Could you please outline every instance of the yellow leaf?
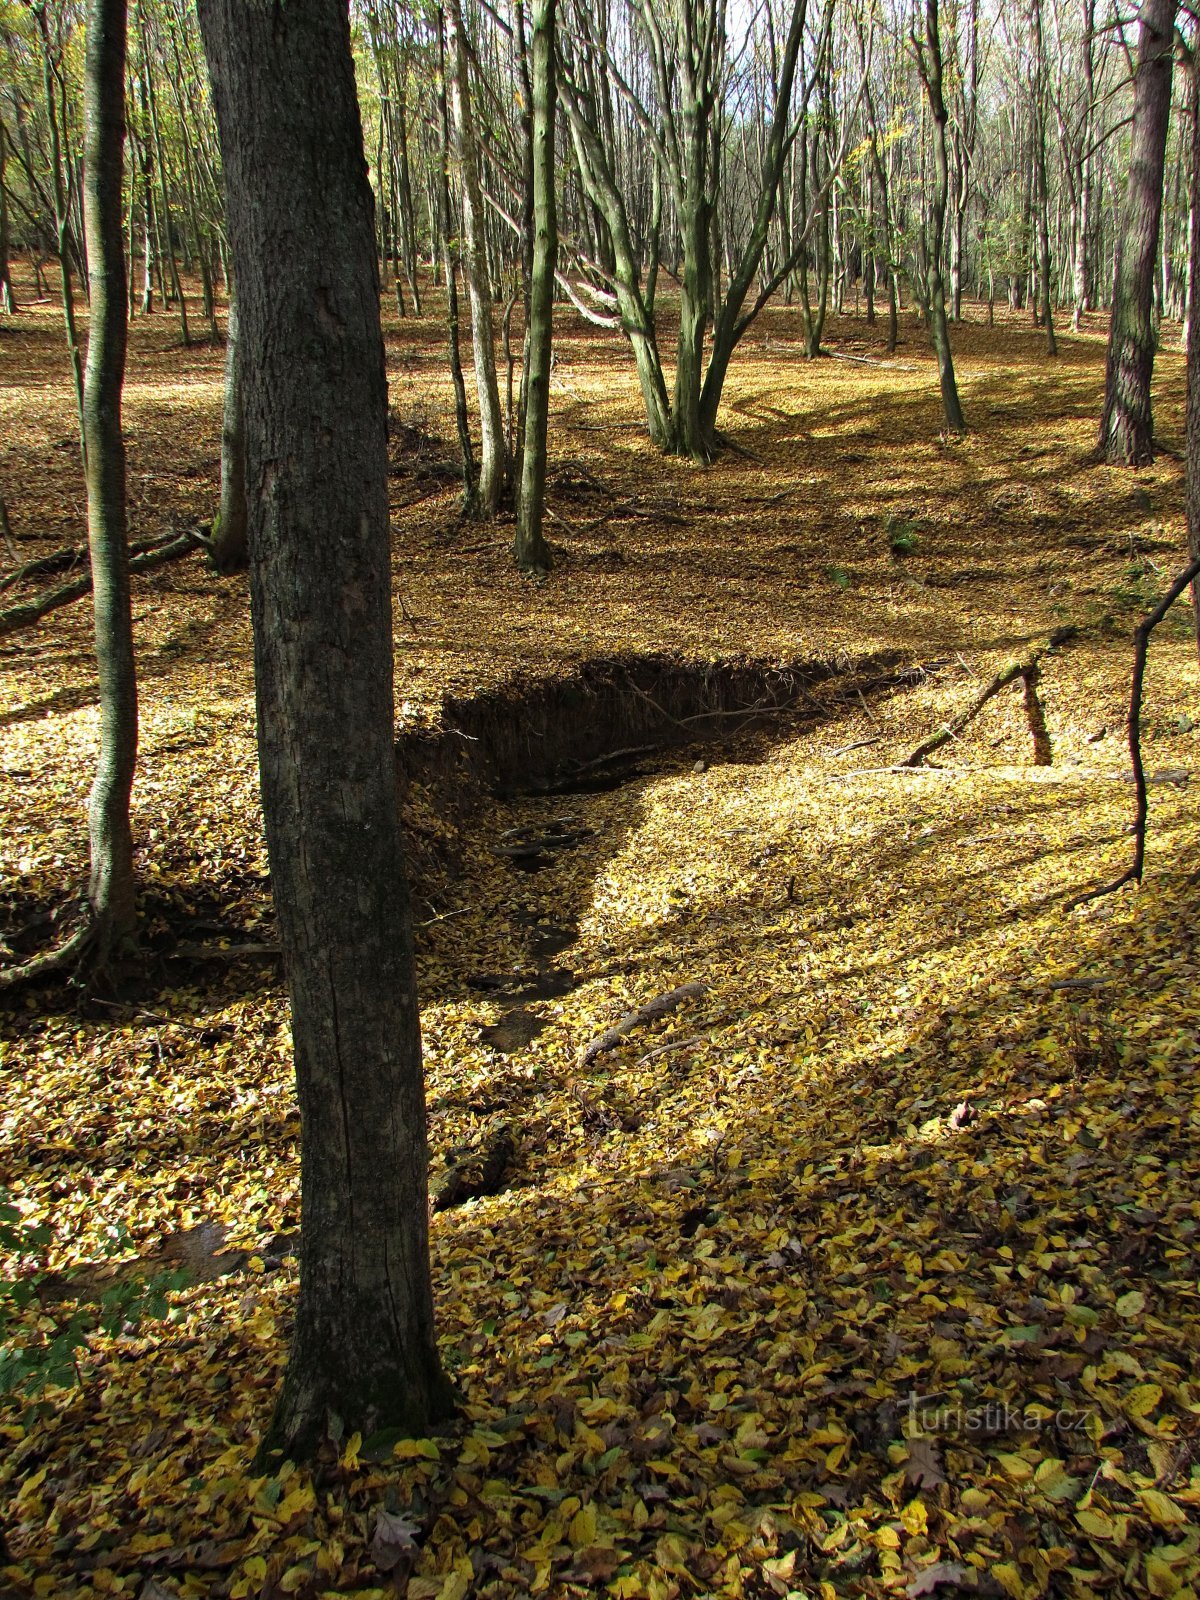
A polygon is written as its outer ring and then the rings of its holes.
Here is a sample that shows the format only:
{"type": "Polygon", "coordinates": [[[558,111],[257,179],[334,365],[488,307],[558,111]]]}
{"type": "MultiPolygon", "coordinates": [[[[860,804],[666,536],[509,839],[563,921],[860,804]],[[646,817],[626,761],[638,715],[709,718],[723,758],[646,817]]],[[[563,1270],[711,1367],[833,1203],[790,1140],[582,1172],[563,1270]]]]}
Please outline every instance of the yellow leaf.
{"type": "Polygon", "coordinates": [[[995,1459],[1008,1475],[1018,1482],[1024,1482],[1032,1477],[1034,1470],[1031,1464],[1019,1455],[1008,1453],[1001,1453],[995,1459]]]}
{"type": "Polygon", "coordinates": [[[442,1458],[437,1443],[430,1439],[406,1439],[397,1442],[393,1450],[393,1459],[402,1460],[421,1458],[437,1462],[442,1458]]]}
{"type": "Polygon", "coordinates": [[[1095,1510],[1078,1510],[1075,1518],[1088,1537],[1109,1541],[1113,1540],[1116,1530],[1112,1520],[1106,1513],[1095,1510]]]}
{"type": "Polygon", "coordinates": [[[1145,1383],[1134,1386],[1125,1398],[1125,1409],[1130,1416],[1144,1418],[1160,1404],[1163,1392],[1159,1385],[1152,1383],[1145,1383]]]}
{"type": "Polygon", "coordinates": [[[1181,1582],[1167,1562],[1151,1552],[1145,1559],[1145,1569],[1146,1585],[1151,1594],[1164,1600],[1177,1594],[1181,1586],[1181,1582]]]}
{"type": "Polygon", "coordinates": [[[1188,1521],[1185,1513],[1170,1497],[1158,1490],[1152,1488],[1138,1491],[1138,1498],[1153,1521],[1163,1528],[1170,1528],[1188,1521]]]}
{"type": "Polygon", "coordinates": [[[344,1470],[357,1470],[359,1465],[359,1453],[362,1443],[362,1435],[358,1432],[354,1432],[348,1439],[340,1459],[340,1464],[344,1470]]]}
{"type": "Polygon", "coordinates": [[[578,1510],[572,1518],[567,1531],[569,1541],[575,1550],[584,1550],[596,1542],[597,1530],[597,1513],[595,1504],[590,1502],[578,1510]]]}
{"type": "Polygon", "coordinates": [[[928,1520],[925,1506],[920,1500],[914,1499],[903,1508],[900,1514],[900,1519],[905,1530],[911,1535],[922,1535],[928,1532],[928,1520]]]}
{"type": "Polygon", "coordinates": [[[1026,1592],[1024,1584],[1016,1564],[1005,1562],[991,1565],[990,1571],[992,1576],[1013,1600],[1023,1600],[1026,1592]]]}
{"type": "Polygon", "coordinates": [[[1138,1317],[1144,1309],[1146,1303],[1144,1295],[1138,1291],[1129,1291],[1117,1299],[1115,1306],[1118,1315],[1126,1319],[1132,1319],[1138,1317]]]}

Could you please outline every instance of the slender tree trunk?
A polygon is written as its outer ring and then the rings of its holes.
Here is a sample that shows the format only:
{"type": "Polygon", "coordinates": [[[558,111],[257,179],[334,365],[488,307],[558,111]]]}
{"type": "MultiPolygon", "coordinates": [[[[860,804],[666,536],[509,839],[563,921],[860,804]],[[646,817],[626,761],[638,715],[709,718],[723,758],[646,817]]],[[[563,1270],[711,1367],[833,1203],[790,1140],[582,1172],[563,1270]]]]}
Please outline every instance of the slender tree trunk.
{"type": "MultiPolygon", "coordinates": [[[[1200,329],[1196,322],[1196,308],[1200,306],[1200,251],[1194,243],[1200,236],[1200,116],[1193,115],[1190,128],[1192,163],[1189,214],[1190,235],[1193,241],[1189,267],[1189,296],[1192,312],[1188,325],[1186,415],[1186,510],[1190,555],[1193,560],[1200,558],[1200,329]]],[[[1198,656],[1200,656],[1200,584],[1193,580],[1191,595],[1198,656]]],[[[1192,103],[1195,108],[1200,88],[1200,62],[1193,56],[1190,66],[1192,103]]]]}
{"type": "Polygon", "coordinates": [[[464,484],[464,508],[470,511],[476,506],[477,480],[461,354],[457,284],[457,249],[453,241],[453,222],[449,183],[450,137],[446,76],[446,58],[444,18],[440,7],[436,15],[439,54],[438,103],[440,147],[437,181],[438,227],[447,297],[447,337],[464,484]]]}
{"type": "Polygon", "coordinates": [[[68,208],[59,126],[59,119],[53,80],[52,49],[44,5],[36,14],[42,45],[43,88],[50,138],[51,177],[54,207],[55,245],[60,271],[61,304],[79,420],[81,444],[86,465],[86,432],[83,421],[84,405],[83,369],[76,325],[74,291],[72,282],[68,208]]]}
{"type": "Polygon", "coordinates": [[[448,30],[449,86],[457,163],[462,181],[462,202],[466,273],[470,300],[477,389],[480,411],[480,470],[478,490],[479,506],[488,517],[495,514],[504,492],[507,472],[505,438],[496,367],[490,271],[488,264],[486,224],[479,172],[478,151],[470,93],[469,61],[462,21],[460,0],[450,0],[446,13],[448,30]]]}
{"type": "Polygon", "coordinates": [[[6,174],[6,163],[8,136],[2,121],[0,121],[0,310],[12,315],[19,309],[11,277],[8,196],[6,174]]]}
{"type": "Polygon", "coordinates": [[[226,337],[224,397],[221,442],[221,478],[220,505],[211,535],[211,554],[217,569],[225,575],[245,568],[248,560],[248,509],[246,491],[246,448],[243,400],[242,353],[237,296],[234,290],[229,299],[226,337]]]}
{"type": "Polygon", "coordinates": [[[144,81],[146,88],[150,133],[156,159],[159,183],[160,211],[163,234],[162,245],[165,251],[172,291],[177,300],[180,320],[182,345],[189,347],[191,343],[185,295],[180,277],[176,239],[170,200],[165,152],[160,132],[157,101],[150,64],[148,41],[144,14],[138,12],[142,30],[142,51],[145,64],[144,81]]]}
{"type": "Polygon", "coordinates": [[[127,546],[125,453],[120,414],[128,332],[122,214],[127,0],[90,0],[85,63],[85,130],[86,148],[84,209],[91,290],[91,314],[83,404],[89,552],[92,575],[101,720],[99,757],[89,805],[91,871],[88,898],[102,967],[116,946],[133,934],[137,922],[130,803],[138,742],[138,720],[127,546]]]}
{"type": "Polygon", "coordinates": [[[942,264],[948,184],[947,127],[948,116],[942,88],[943,75],[938,0],[926,0],[926,30],[923,48],[918,44],[918,61],[933,121],[935,178],[930,214],[927,272],[929,329],[937,360],[946,429],[953,434],[965,434],[966,426],[957,388],[946,310],[942,264]]]}
{"type": "Polygon", "coordinates": [[[1160,229],[1166,145],[1170,108],[1177,0],[1144,0],[1140,11],[1132,138],[1132,156],[1115,266],[1104,401],[1097,450],[1111,464],[1139,466],[1154,459],[1151,385],[1155,352],[1153,309],[1155,273],[1160,229]]]}
{"type": "Polygon", "coordinates": [[[551,556],[542,533],[546,471],[548,414],[557,236],[554,153],[556,106],[555,65],[555,0],[532,0],[532,188],[534,219],[533,260],[528,304],[529,328],[527,342],[528,359],[525,383],[526,400],[517,529],[514,548],[515,560],[524,570],[547,571],[551,556]]]}
{"type": "Polygon", "coordinates": [[[1037,191],[1037,234],[1040,308],[1040,318],[1045,332],[1047,352],[1050,356],[1057,356],[1057,342],[1053,322],[1051,274],[1052,270],[1049,228],[1049,192],[1046,153],[1046,114],[1047,88],[1041,0],[1033,0],[1034,44],[1035,51],[1034,116],[1033,133],[1037,191]]]}
{"type": "Polygon", "coordinates": [[[289,1363],[266,1450],[312,1453],[334,1414],[348,1432],[397,1427],[422,1435],[452,1407],[435,1345],[428,1251],[426,1129],[411,919],[397,803],[387,473],[387,395],[371,197],[357,103],[347,0],[248,6],[241,0],[201,0],[198,9],[212,80],[226,176],[229,231],[243,340],[252,591],[264,812],[284,962],[291,993],[296,1073],[302,1123],[302,1228],[300,1288],[289,1363]]]}

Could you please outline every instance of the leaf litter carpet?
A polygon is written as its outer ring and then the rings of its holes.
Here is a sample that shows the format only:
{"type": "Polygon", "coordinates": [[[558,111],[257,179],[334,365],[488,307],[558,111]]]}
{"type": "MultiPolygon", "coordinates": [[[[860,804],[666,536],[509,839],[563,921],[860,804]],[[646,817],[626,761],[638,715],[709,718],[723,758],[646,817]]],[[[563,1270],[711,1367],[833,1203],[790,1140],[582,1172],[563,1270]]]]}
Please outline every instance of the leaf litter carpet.
{"type": "MultiPolygon", "coordinates": [[[[1200,1565],[1197,990],[1196,665],[1186,615],[1159,631],[1147,695],[1152,814],[1146,885],[1066,912],[1065,901],[1126,865],[1131,797],[1122,738],[1130,626],[1182,551],[1179,468],[1168,458],[1137,480],[1085,464],[1103,352],[1094,333],[1047,367],[1024,329],[963,330],[964,398],[980,430],[960,448],[937,443],[934,377],[917,334],[900,356],[918,371],[796,360],[782,310],[736,374],[729,430],[753,454],[702,472],[653,458],[633,428],[633,387],[607,345],[563,339],[554,440],[563,561],[543,590],[508,571],[506,532],[458,527],[450,489],[396,458],[398,700],[402,726],[437,723],[442,695],[554,672],[599,650],[672,648],[699,659],[904,650],[913,681],[861,696],[833,680],[817,726],[673,755],[612,792],[489,803],[460,842],[459,872],[421,882],[421,971],[434,1185],[507,1129],[516,1151],[499,1189],[434,1217],[433,1270],[443,1354],[463,1397],[458,1423],[433,1440],[333,1437],[317,1465],[255,1477],[251,1463],[281,1373],[295,1289],[298,1167],[286,1000],[272,959],[212,960],[202,947],[273,937],[255,779],[244,589],[186,562],[137,587],[144,712],[136,817],[151,959],[144,993],[105,1007],[40,989],[10,1003],[1,1020],[2,1179],[29,1218],[54,1226],[53,1270],[93,1263],[116,1228],[147,1261],[198,1238],[208,1267],[172,1299],[170,1316],[83,1352],[80,1385],[1,1412],[0,1503],[13,1594],[176,1596],[723,1596],[1195,1594],[1200,1565]],[[1034,768],[1018,692],[1003,694],[926,770],[893,770],[916,742],[962,706],[1017,642],[1048,632],[1065,614],[1088,631],[1044,665],[1054,766],[1034,768]],[[627,1011],[685,983],[705,988],[584,1064],[585,1046],[627,1011]],[[557,826],[579,835],[541,871],[523,874],[500,852],[506,835],[557,826]]],[[[9,938],[76,888],[96,723],[85,618],[78,608],[3,646],[3,868],[9,938]]],[[[31,557],[72,539],[68,423],[49,322],[4,346],[5,494],[31,557]]],[[[166,332],[143,325],[130,388],[134,419],[171,372],[196,420],[185,442],[145,439],[148,519],[212,494],[220,354],[169,352],[166,332]]],[[[392,331],[393,403],[430,433],[447,437],[434,318],[392,331]]],[[[1178,362],[1163,356],[1160,429],[1181,432],[1178,362]]],[[[426,844],[450,826],[419,793],[412,812],[426,844]]],[[[837,322],[834,348],[877,351],[860,323],[837,322]]]]}

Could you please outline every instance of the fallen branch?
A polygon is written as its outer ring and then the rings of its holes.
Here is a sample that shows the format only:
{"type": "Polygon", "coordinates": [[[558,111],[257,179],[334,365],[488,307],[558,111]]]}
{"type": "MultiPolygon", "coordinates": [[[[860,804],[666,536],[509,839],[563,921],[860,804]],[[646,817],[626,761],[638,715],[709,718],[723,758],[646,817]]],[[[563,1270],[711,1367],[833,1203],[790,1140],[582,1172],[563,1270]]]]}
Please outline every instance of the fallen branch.
{"type": "Polygon", "coordinates": [[[577,1067],[586,1067],[600,1055],[617,1048],[624,1038],[636,1028],[674,1011],[686,1000],[700,997],[708,991],[708,985],[701,981],[692,981],[658,996],[645,1004],[626,1013],[611,1027],[588,1043],[579,1055],[577,1067]]]}
{"type": "Polygon", "coordinates": [[[1069,626],[1057,630],[1044,642],[1021,657],[1011,659],[982,687],[968,706],[941,729],[921,742],[900,765],[919,768],[927,757],[954,739],[1002,689],[1019,679],[1024,680],[1026,710],[1035,748],[1035,765],[1049,765],[1051,761],[1049,740],[1037,687],[1040,660],[1047,650],[1062,644],[1074,637],[1078,630],[1069,626]]]}
{"type": "Polygon", "coordinates": [[[167,959],[186,959],[200,961],[226,961],[244,958],[280,958],[281,952],[279,944],[264,942],[244,942],[224,946],[195,943],[179,943],[166,953],[167,959]]]}
{"type": "MultiPolygon", "coordinates": [[[[76,601],[91,591],[92,581],[90,570],[87,575],[45,592],[33,600],[0,611],[0,637],[4,637],[39,622],[52,612],[76,601]]],[[[161,545],[132,556],[129,562],[129,572],[143,571],[165,564],[187,554],[201,543],[197,535],[189,531],[161,545]]]]}
{"type": "MultiPolygon", "coordinates": [[[[87,545],[78,545],[64,548],[27,563],[0,579],[0,593],[34,578],[48,576],[86,564],[89,558],[87,545]]],[[[130,548],[131,557],[162,548],[173,542],[174,536],[165,542],[159,535],[131,543],[130,548]]],[[[197,542],[204,545],[210,543],[198,534],[194,534],[197,542]]]]}
{"type": "Polygon", "coordinates": [[[1136,793],[1134,829],[1134,858],[1128,869],[1111,882],[1074,898],[1065,904],[1064,910],[1071,910],[1089,901],[1110,894],[1132,881],[1140,884],[1143,877],[1148,816],[1148,785],[1142,757],[1140,728],[1142,694],[1150,635],[1187,588],[1200,576],[1200,557],[1197,557],[1174,581],[1165,595],[1139,625],[1134,634],[1134,654],[1128,718],[1128,741],[1136,793]]]}

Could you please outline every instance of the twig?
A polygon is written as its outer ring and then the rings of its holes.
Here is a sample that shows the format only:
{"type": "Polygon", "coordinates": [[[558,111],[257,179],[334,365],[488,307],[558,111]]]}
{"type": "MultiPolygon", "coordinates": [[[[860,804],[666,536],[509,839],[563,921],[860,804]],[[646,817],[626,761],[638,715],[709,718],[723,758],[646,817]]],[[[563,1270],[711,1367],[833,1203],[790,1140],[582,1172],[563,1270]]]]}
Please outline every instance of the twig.
{"type": "Polygon", "coordinates": [[[882,741],[883,735],[879,734],[874,736],[858,740],[829,752],[830,758],[837,757],[857,749],[874,745],[882,741]]]}
{"type": "Polygon", "coordinates": [[[634,1063],[634,1070],[643,1066],[653,1060],[670,1053],[691,1049],[705,1042],[705,1036],[694,1036],[683,1040],[672,1041],[654,1048],[637,1059],[634,1063]]]}
{"type": "Polygon", "coordinates": [[[415,924],[418,928],[428,927],[441,922],[464,915],[474,908],[468,906],[455,909],[439,914],[415,924]]]}
{"type": "Polygon", "coordinates": [[[1132,673],[1128,719],[1128,741],[1136,793],[1134,858],[1129,868],[1110,883],[1075,897],[1064,905],[1064,910],[1071,910],[1094,899],[1110,894],[1132,881],[1141,883],[1143,877],[1148,816],[1148,786],[1142,757],[1140,728],[1142,694],[1150,635],[1187,588],[1200,574],[1200,557],[1197,557],[1174,581],[1165,595],[1140,624],[1134,633],[1134,661],[1132,673]]]}

